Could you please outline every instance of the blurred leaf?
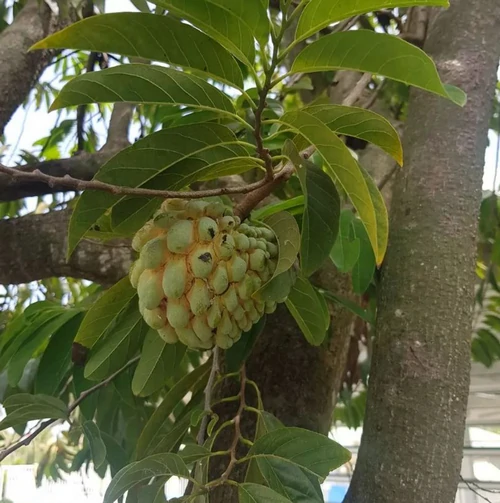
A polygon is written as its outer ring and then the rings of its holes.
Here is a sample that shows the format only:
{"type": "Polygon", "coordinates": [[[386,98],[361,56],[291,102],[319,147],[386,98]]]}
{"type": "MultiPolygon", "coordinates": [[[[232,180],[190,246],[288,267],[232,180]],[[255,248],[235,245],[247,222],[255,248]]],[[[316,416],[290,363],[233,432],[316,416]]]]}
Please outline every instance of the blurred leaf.
{"type": "Polygon", "coordinates": [[[68,414],[67,406],[60,400],[54,397],[39,394],[37,395],[23,393],[9,396],[2,404],[6,411],[7,415],[0,423],[0,431],[29,421],[43,419],[66,419],[68,414]]]}
{"type": "Polygon", "coordinates": [[[34,385],[34,393],[39,394],[54,395],[58,392],[61,382],[70,368],[71,360],[71,350],[73,341],[85,314],[81,313],[75,314],[73,317],[58,329],[52,336],[49,343],[42,356],[38,369],[34,385]]]}
{"type": "Polygon", "coordinates": [[[341,305],[360,318],[368,323],[374,325],[375,321],[371,312],[365,310],[355,302],[351,300],[341,296],[333,294],[333,293],[321,290],[320,292],[326,299],[334,302],[341,305]]]}
{"type": "Polygon", "coordinates": [[[145,482],[156,476],[174,475],[183,478],[189,478],[189,472],[181,457],[175,454],[167,453],[152,456],[130,464],[118,472],[109,485],[104,498],[104,503],[112,503],[122,496],[127,491],[141,482],[145,482]]]}
{"type": "Polygon", "coordinates": [[[314,288],[306,278],[299,276],[296,281],[286,301],[287,307],[299,326],[307,341],[314,346],[319,346],[324,341],[329,325],[329,315],[325,300],[314,288]]]}
{"type": "Polygon", "coordinates": [[[292,501],[282,496],[271,489],[262,485],[250,483],[245,483],[238,485],[238,495],[240,503],[292,503],[292,501]]]}
{"type": "Polygon", "coordinates": [[[106,460],[106,447],[102,439],[100,431],[96,424],[92,421],[87,421],[82,424],[83,431],[88,442],[90,447],[92,458],[95,468],[99,468],[106,460]]]}
{"type": "Polygon", "coordinates": [[[132,390],[135,395],[140,396],[148,396],[164,386],[167,379],[173,376],[175,371],[183,358],[187,347],[183,343],[172,344],[168,344],[161,338],[156,330],[150,329],[146,335],[139,362],[134,374],[132,382],[132,390]]]}
{"type": "Polygon", "coordinates": [[[105,292],[92,306],[85,317],[81,325],[74,342],[91,349],[100,338],[115,324],[117,320],[136,296],[136,291],[131,285],[128,277],[125,277],[105,292]]]}
{"type": "Polygon", "coordinates": [[[94,348],[86,365],[84,374],[85,378],[92,380],[100,380],[104,379],[122,367],[135,353],[139,347],[149,327],[145,323],[136,305],[130,305],[123,317],[117,322],[113,329],[105,334],[94,348]]]}
{"type": "Polygon", "coordinates": [[[428,91],[449,99],[460,106],[464,106],[466,102],[466,96],[464,92],[457,88],[442,83],[434,63],[426,53],[411,43],[394,36],[367,30],[353,30],[326,35],[309,45],[299,53],[292,66],[291,73],[306,73],[344,69],[368,72],[384,76],[428,91]],[[367,58],[367,49],[371,49],[367,58]]]}
{"type": "Polygon", "coordinates": [[[253,220],[259,220],[264,221],[268,217],[272,215],[283,211],[287,211],[293,215],[298,214],[303,212],[305,199],[303,195],[289,199],[270,204],[258,209],[254,210],[251,215],[253,220]]]}
{"type": "Polygon", "coordinates": [[[169,16],[160,16],[148,13],[137,13],[121,12],[90,17],[75,23],[35,44],[32,49],[60,48],[86,50],[97,52],[119,54],[164,62],[172,65],[200,71],[208,76],[242,88],[243,80],[241,72],[236,62],[229,52],[211,38],[198,30],[169,16]]]}
{"type": "Polygon", "coordinates": [[[185,376],[170,389],[145,426],[137,442],[137,450],[136,455],[137,459],[141,459],[153,450],[158,443],[162,435],[162,427],[165,428],[168,418],[176,406],[184,397],[188,393],[198,386],[203,386],[208,379],[211,363],[211,359],[185,376]]]}

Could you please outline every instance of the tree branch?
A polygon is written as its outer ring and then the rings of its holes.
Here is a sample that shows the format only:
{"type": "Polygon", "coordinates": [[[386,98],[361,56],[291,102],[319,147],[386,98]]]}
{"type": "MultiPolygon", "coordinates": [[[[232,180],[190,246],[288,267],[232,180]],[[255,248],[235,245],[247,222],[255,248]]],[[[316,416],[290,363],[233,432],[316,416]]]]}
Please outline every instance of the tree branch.
{"type": "Polygon", "coordinates": [[[81,241],[69,260],[66,260],[67,238],[67,231],[71,213],[69,209],[38,215],[29,215],[18,218],[0,220],[0,243],[2,243],[2,254],[0,254],[0,284],[18,284],[53,277],[69,277],[87,279],[105,285],[111,285],[126,275],[134,259],[134,255],[128,240],[112,240],[104,242],[86,239],[81,241]]]}
{"type": "MultiPolygon", "coordinates": [[[[100,389],[106,386],[119,375],[139,360],[140,355],[127,362],[121,369],[120,369],[103,381],[83,392],[80,395],[68,408],[68,416],[89,396],[100,389]]],[[[47,428],[58,421],[60,420],[56,418],[57,419],[50,419],[43,422],[34,430],[25,437],[4,450],[0,451],[0,462],[8,456],[23,446],[27,446],[41,433],[47,428]]]]}

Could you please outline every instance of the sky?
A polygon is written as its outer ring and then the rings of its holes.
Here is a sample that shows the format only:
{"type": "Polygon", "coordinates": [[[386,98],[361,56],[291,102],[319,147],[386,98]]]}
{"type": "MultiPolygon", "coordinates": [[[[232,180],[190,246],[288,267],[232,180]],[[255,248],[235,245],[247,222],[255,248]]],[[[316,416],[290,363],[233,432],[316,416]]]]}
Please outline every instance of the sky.
{"type": "MultiPolygon", "coordinates": [[[[8,165],[13,165],[20,151],[24,149],[30,151],[34,142],[47,134],[54,125],[57,118],[57,112],[48,113],[44,104],[39,110],[35,110],[32,104],[27,110],[23,107],[19,108],[7,126],[5,131],[7,147],[4,151],[3,162],[8,165]]],[[[483,190],[493,190],[493,184],[495,176],[495,168],[499,139],[493,131],[489,133],[489,145],[485,157],[485,168],[483,180],[483,190]]],[[[136,10],[129,0],[106,0],[106,12],[131,11],[136,10]]],[[[94,127],[103,140],[105,137],[106,125],[98,122],[94,121],[94,127]]],[[[45,79],[51,79],[54,75],[49,67],[44,76],[45,79]]],[[[500,175],[497,184],[500,182],[500,175]]]]}

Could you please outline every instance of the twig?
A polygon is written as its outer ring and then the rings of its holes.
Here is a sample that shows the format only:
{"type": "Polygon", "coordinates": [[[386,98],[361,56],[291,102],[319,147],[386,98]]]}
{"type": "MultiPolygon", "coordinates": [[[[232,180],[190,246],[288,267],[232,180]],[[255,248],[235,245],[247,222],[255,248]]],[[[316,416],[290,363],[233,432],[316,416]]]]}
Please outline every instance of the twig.
{"type": "Polygon", "coordinates": [[[230,450],[230,461],[226,469],[218,481],[220,484],[224,484],[229,478],[238,460],[236,453],[238,444],[242,435],[241,432],[241,418],[246,406],[245,394],[246,384],[246,370],[245,365],[243,365],[240,372],[240,393],[239,391],[240,404],[237,412],[233,420],[234,422],[234,435],[230,450]]]}
{"type": "MultiPolygon", "coordinates": [[[[56,177],[45,174],[38,170],[30,172],[26,172],[4,166],[0,163],[0,172],[10,175],[14,179],[27,180],[46,183],[51,187],[58,186],[65,187],[76,191],[91,190],[97,190],[111,193],[117,195],[134,195],[150,197],[167,198],[177,198],[192,199],[216,196],[228,194],[247,194],[269,183],[265,178],[257,182],[239,187],[226,187],[193,192],[181,191],[170,191],[119,186],[106,183],[95,180],[87,181],[74,178],[68,175],[61,177],[56,177]]],[[[271,181],[272,184],[276,179],[280,178],[279,173],[271,181]]]]}
{"type": "MultiPolygon", "coordinates": [[[[85,391],[81,393],[79,397],[68,407],[68,416],[89,396],[98,390],[106,386],[120,374],[139,360],[140,356],[137,356],[124,365],[121,369],[118,370],[106,379],[85,391]]],[[[28,446],[38,435],[51,425],[60,419],[56,418],[54,419],[49,419],[40,424],[38,428],[29,433],[26,437],[11,445],[10,447],[0,451],[0,462],[9,455],[24,446],[28,446]]]]}
{"type": "Polygon", "coordinates": [[[203,445],[205,439],[205,435],[208,423],[208,415],[211,410],[211,406],[213,386],[217,375],[219,371],[219,355],[220,351],[218,346],[216,346],[213,351],[213,358],[211,370],[207,384],[204,393],[205,393],[204,408],[205,415],[203,416],[199,432],[198,431],[197,441],[199,445],[203,445]]]}
{"type": "Polygon", "coordinates": [[[371,80],[372,74],[368,72],[363,74],[363,75],[352,90],[348,95],[343,101],[342,104],[345,106],[351,106],[359,99],[366,87],[371,80]]]}
{"type": "Polygon", "coordinates": [[[480,493],[479,490],[483,490],[478,485],[478,489],[475,488],[473,484],[469,482],[460,475],[460,478],[465,485],[466,485],[469,490],[488,503],[493,503],[491,500],[480,493]]]}

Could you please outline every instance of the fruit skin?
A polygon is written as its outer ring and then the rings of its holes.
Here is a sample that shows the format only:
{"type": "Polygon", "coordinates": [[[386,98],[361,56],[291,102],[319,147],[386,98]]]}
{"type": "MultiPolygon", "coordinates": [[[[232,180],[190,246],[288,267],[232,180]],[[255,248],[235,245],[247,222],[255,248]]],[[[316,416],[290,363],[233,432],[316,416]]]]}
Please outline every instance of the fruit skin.
{"type": "Polygon", "coordinates": [[[151,269],[145,269],[139,277],[137,288],[138,295],[143,305],[147,309],[154,309],[159,306],[163,298],[163,290],[161,284],[161,276],[151,269]]]}
{"type": "Polygon", "coordinates": [[[138,290],[139,310],[148,325],[155,329],[165,342],[172,344],[180,342],[194,349],[209,349],[216,345],[227,350],[265,314],[276,310],[276,302],[264,302],[253,299],[255,292],[272,277],[278,260],[278,247],[276,237],[271,229],[248,222],[241,222],[231,209],[216,201],[169,199],[164,202],[154,216],[139,230],[134,238],[134,248],[141,253],[129,272],[131,285],[138,290]]]}

